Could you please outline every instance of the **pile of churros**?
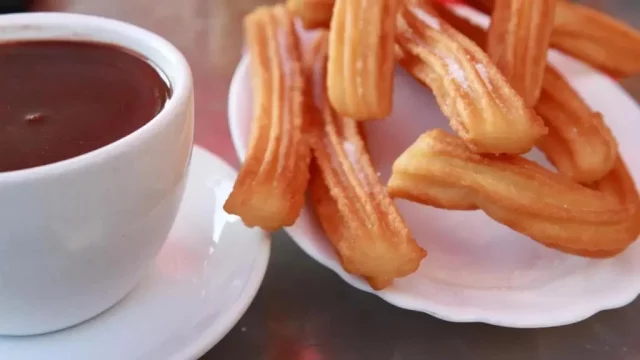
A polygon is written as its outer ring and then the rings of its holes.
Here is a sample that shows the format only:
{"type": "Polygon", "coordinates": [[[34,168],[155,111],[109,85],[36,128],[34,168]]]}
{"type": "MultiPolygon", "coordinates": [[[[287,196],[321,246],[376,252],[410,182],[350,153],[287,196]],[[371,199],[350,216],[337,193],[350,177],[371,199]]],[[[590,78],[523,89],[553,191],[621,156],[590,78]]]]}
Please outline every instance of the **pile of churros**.
{"type": "Polygon", "coordinates": [[[640,199],[633,180],[619,154],[616,141],[600,114],[590,109],[564,77],[546,61],[549,48],[560,50],[618,79],[640,73],[640,34],[628,26],[587,7],[562,0],[467,0],[467,4],[492,16],[488,30],[473,24],[444,2],[421,0],[290,0],[285,4],[258,8],[246,16],[244,23],[251,64],[254,115],[247,156],[224,210],[237,215],[248,225],[271,231],[294,224],[306,202],[311,206],[346,271],[363,277],[377,290],[415,271],[428,253],[416,243],[394,203],[395,197],[442,209],[483,210],[488,216],[546,246],[571,254],[595,258],[612,257],[624,251],[640,234],[640,199]],[[367,122],[386,118],[392,111],[394,68],[398,64],[432,92],[456,136],[437,128],[422,134],[394,163],[388,184],[382,184],[370,158],[362,128],[367,122]],[[556,173],[520,156],[537,146],[557,169],[556,173]],[[298,37],[296,22],[317,33],[312,46],[305,46],[298,37]]]}

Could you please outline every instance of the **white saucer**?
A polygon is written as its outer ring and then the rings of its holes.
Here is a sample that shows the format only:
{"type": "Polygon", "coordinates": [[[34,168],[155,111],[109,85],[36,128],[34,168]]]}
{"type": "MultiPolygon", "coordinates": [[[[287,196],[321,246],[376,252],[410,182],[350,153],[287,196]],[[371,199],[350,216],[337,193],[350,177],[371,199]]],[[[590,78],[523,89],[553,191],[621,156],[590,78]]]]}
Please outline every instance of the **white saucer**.
{"type": "MultiPolygon", "coordinates": [[[[427,313],[445,320],[457,322],[482,322],[511,327],[539,327],[556,326],[580,321],[601,310],[625,306],[640,293],[640,243],[616,258],[607,260],[590,260],[571,256],[549,249],[493,221],[480,211],[468,212],[440,210],[404,201],[396,201],[416,240],[430,253],[416,273],[396,281],[394,285],[382,291],[373,291],[365,281],[344,271],[333,249],[309,210],[305,208],[299,220],[287,230],[297,244],[314,259],[333,270],[347,282],[357,288],[374,293],[393,305],[427,313]]],[[[399,69],[395,83],[394,111],[388,119],[366,123],[367,137],[373,160],[383,183],[387,181],[392,163],[420,134],[429,129],[449,127],[431,93],[399,69]]],[[[602,113],[618,139],[621,152],[635,179],[640,181],[640,109],[618,84],[572,59],[553,53],[551,59],[592,107],[602,113]]],[[[229,105],[229,119],[233,142],[240,158],[244,159],[248,142],[252,114],[251,87],[248,58],[244,57],[237,68],[230,88],[229,105]]],[[[530,156],[541,162],[546,163],[539,153],[533,151],[530,156]]],[[[308,44],[309,33],[302,37],[308,44]]]]}
{"type": "Polygon", "coordinates": [[[244,313],[254,297],[263,279],[270,253],[270,243],[266,234],[260,230],[246,229],[236,217],[226,214],[221,208],[232,187],[236,174],[235,170],[214,155],[199,147],[194,147],[185,196],[173,229],[154,266],[143,280],[125,299],[98,317],[72,328],[54,333],[39,336],[21,337],[0,337],[0,359],[38,360],[42,359],[81,360],[175,359],[180,360],[198,358],[224,337],[244,313]]]}

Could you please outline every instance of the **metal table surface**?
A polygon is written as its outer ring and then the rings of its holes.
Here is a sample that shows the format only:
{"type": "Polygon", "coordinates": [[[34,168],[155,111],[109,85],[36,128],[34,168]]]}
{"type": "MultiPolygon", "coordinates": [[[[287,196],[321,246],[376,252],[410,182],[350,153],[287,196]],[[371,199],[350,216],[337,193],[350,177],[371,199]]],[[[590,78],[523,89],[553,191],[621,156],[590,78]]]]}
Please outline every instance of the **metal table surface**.
{"type": "MultiPolygon", "coordinates": [[[[376,297],[350,287],[331,271],[318,264],[304,254],[283,231],[273,234],[273,251],[264,282],[252,305],[232,331],[201,359],[294,359],[305,360],[328,359],[406,360],[419,359],[538,359],[542,360],[591,359],[640,359],[640,300],[622,309],[604,312],[578,324],[556,328],[533,330],[514,330],[479,324],[457,324],[444,322],[425,314],[395,308],[376,297]]],[[[59,10],[103,15],[131,22],[161,34],[178,46],[186,55],[194,71],[196,91],[197,142],[220,155],[234,165],[238,164],[229,136],[226,115],[227,90],[233,70],[240,57],[242,42],[241,22],[243,15],[259,4],[274,1],[244,0],[52,0],[38,2],[37,8],[41,10],[59,10]]],[[[592,5],[615,15],[640,28],[640,0],[584,0],[592,5]]],[[[635,98],[640,100],[640,78],[625,80],[624,85],[635,98]]]]}

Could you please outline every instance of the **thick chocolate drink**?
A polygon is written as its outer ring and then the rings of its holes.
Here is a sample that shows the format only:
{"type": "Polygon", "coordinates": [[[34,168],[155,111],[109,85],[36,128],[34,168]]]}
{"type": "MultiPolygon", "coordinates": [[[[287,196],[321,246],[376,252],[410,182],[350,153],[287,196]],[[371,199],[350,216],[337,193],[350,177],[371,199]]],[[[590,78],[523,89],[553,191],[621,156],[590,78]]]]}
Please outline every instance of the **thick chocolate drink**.
{"type": "Polygon", "coordinates": [[[117,47],[95,43],[56,40],[0,43],[0,172],[23,169],[51,163],[71,158],[105,146],[137,130],[156,116],[170,97],[170,87],[164,78],[149,61],[117,47]]]}

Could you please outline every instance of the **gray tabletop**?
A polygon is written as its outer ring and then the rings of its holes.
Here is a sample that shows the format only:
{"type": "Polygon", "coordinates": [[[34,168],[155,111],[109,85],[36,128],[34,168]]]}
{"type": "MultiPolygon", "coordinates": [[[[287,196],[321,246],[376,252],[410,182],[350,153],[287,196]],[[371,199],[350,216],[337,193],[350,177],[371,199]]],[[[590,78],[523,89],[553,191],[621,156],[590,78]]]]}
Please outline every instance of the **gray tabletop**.
{"type": "Polygon", "coordinates": [[[481,324],[459,324],[442,321],[425,314],[393,307],[375,296],[352,288],[331,271],[309,259],[286,234],[281,232],[274,235],[272,256],[263,285],[249,310],[234,329],[202,359],[291,359],[308,360],[331,359],[399,360],[494,359],[524,360],[615,359],[640,359],[640,300],[622,309],[604,312],[578,324],[556,328],[529,330],[510,329],[481,324]]]}
{"type": "MultiPolygon", "coordinates": [[[[622,309],[603,312],[578,324],[557,328],[530,330],[507,329],[481,324],[458,324],[441,321],[426,314],[395,308],[375,296],[350,287],[335,274],[306,256],[284,232],[274,233],[272,254],[264,282],[253,303],[239,322],[225,338],[204,356],[203,360],[224,359],[240,360],[267,359],[332,360],[495,359],[541,360],[640,359],[640,300],[622,309]]],[[[178,46],[186,55],[193,69],[196,89],[196,141],[237,166],[237,161],[230,142],[226,120],[227,91],[233,70],[240,57],[242,42],[241,20],[243,15],[259,4],[277,2],[270,0],[40,0],[39,7],[43,10],[63,10],[103,15],[132,22],[161,34],[178,46]]],[[[640,0],[583,0],[591,5],[616,16],[640,28],[640,0]]],[[[634,78],[622,83],[636,99],[640,99],[640,79],[634,78]]]]}

